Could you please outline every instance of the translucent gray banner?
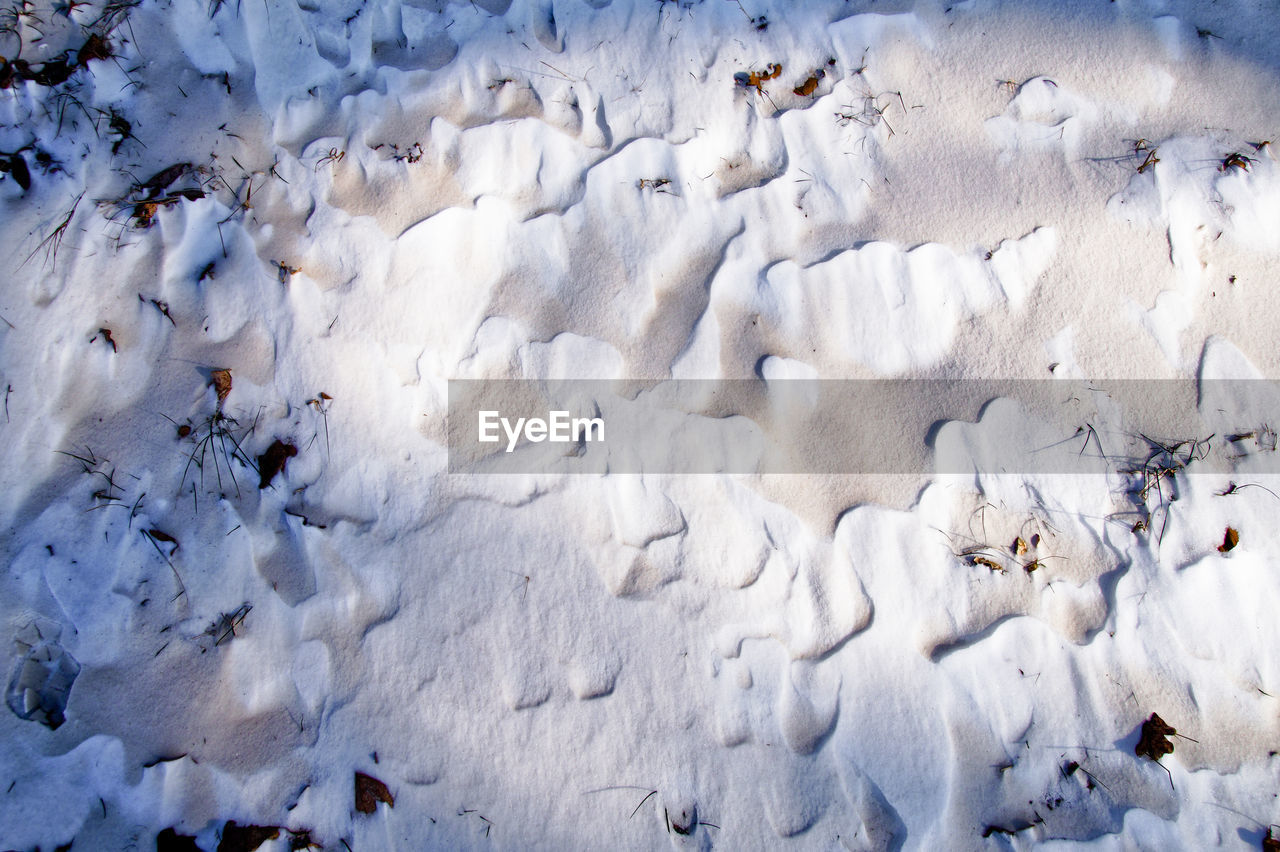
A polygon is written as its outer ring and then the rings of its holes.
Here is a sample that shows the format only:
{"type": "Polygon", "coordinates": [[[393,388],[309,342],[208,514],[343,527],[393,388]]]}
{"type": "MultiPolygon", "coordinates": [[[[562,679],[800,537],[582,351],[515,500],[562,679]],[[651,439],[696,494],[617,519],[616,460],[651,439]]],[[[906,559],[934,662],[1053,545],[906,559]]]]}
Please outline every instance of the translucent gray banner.
{"type": "Polygon", "coordinates": [[[1265,380],[1124,380],[1092,382],[1065,380],[760,380],[629,381],[461,380],[449,381],[449,472],[478,474],[543,473],[921,474],[940,473],[1101,473],[1163,466],[1189,472],[1245,469],[1258,473],[1280,472],[1273,424],[1280,424],[1280,388],[1265,380]]]}

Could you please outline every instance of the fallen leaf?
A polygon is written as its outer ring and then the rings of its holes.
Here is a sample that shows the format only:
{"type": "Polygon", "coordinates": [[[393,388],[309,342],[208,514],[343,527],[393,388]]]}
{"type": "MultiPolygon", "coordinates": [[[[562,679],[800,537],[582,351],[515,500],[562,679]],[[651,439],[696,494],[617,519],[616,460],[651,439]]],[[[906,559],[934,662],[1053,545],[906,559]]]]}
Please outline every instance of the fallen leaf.
{"type": "Polygon", "coordinates": [[[155,216],[159,206],[154,202],[146,201],[134,205],[133,216],[135,226],[145,229],[150,226],[155,216]]]}
{"type": "Polygon", "coordinates": [[[260,826],[252,825],[240,826],[234,821],[228,821],[224,826],[219,844],[216,852],[252,852],[257,849],[265,842],[279,837],[280,829],[275,826],[260,826]]]}
{"type": "Polygon", "coordinates": [[[29,169],[22,155],[17,152],[6,157],[0,157],[0,172],[6,172],[12,175],[15,180],[24,191],[29,190],[31,185],[31,177],[29,169]]]}
{"type": "Polygon", "coordinates": [[[986,567],[992,571],[997,572],[1004,573],[1005,569],[1002,565],[987,557],[979,555],[970,555],[970,561],[972,565],[980,565],[986,567]]]}
{"type": "Polygon", "coordinates": [[[1169,738],[1177,733],[1175,729],[1164,721],[1156,714],[1152,713],[1150,717],[1142,723],[1139,741],[1135,747],[1135,754],[1139,756],[1145,756],[1157,762],[1161,757],[1174,751],[1174,746],[1169,738]]]}
{"type": "Polygon", "coordinates": [[[147,190],[147,197],[153,197],[158,195],[172,183],[193,169],[192,165],[188,163],[178,163],[164,169],[157,173],[140,185],[140,189],[147,190]]]}
{"type": "Polygon", "coordinates": [[[74,72],[77,66],[70,63],[66,58],[43,62],[38,71],[33,69],[26,63],[20,60],[15,60],[12,65],[23,77],[40,85],[52,87],[65,82],[74,72]]]}
{"type": "Polygon", "coordinates": [[[811,76],[800,85],[794,88],[793,92],[797,95],[806,97],[812,95],[818,86],[818,75],[811,76]]]}
{"type": "Polygon", "coordinates": [[[1223,159],[1218,170],[1224,172],[1231,168],[1236,168],[1245,171],[1249,171],[1250,166],[1254,161],[1250,158],[1242,155],[1237,152],[1233,152],[1223,159]]]}
{"type": "Polygon", "coordinates": [[[232,387],[232,377],[229,369],[214,369],[211,373],[211,379],[216,393],[218,410],[220,411],[225,400],[231,391],[232,387]]]}
{"type": "MultiPolygon", "coordinates": [[[[111,345],[113,352],[118,352],[117,344],[112,335],[111,329],[103,328],[98,328],[98,335],[102,336],[105,342],[111,345]]],[[[91,341],[96,340],[96,336],[91,341]]]]}
{"type": "Polygon", "coordinates": [[[394,798],[385,784],[379,780],[357,771],[354,778],[355,790],[355,805],[358,812],[366,814],[375,813],[378,802],[384,802],[390,807],[394,807],[394,798]]]}
{"type": "Polygon", "coordinates": [[[103,60],[111,58],[113,54],[109,43],[101,34],[93,33],[77,52],[76,64],[82,66],[91,60],[103,60]]]}
{"type": "Polygon", "coordinates": [[[1236,547],[1239,541],[1239,534],[1237,530],[1227,526],[1222,544],[1218,546],[1218,551],[1224,553],[1228,552],[1236,547]]]}
{"type": "Polygon", "coordinates": [[[764,82],[779,77],[782,71],[782,65],[779,63],[770,63],[764,72],[752,71],[748,72],[743,76],[735,75],[735,79],[742,85],[760,90],[764,82]]]}
{"type": "Polygon", "coordinates": [[[156,852],[203,852],[196,843],[194,836],[179,835],[173,827],[162,829],[156,837],[156,852]]]}
{"type": "Polygon", "coordinates": [[[288,459],[297,455],[297,449],[292,443],[286,443],[276,439],[263,454],[258,456],[258,467],[260,475],[260,489],[266,489],[277,474],[283,472],[288,459]]]}
{"type": "Polygon", "coordinates": [[[161,530],[152,528],[148,532],[152,538],[162,542],[178,545],[178,540],[171,535],[161,530]]]}

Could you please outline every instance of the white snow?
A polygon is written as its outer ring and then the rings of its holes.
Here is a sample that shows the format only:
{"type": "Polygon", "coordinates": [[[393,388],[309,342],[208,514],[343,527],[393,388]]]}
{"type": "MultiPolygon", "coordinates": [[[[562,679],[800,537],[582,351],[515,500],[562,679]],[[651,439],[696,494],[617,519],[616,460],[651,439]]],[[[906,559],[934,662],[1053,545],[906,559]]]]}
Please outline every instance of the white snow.
{"type": "Polygon", "coordinates": [[[0,849],[152,849],[174,833],[211,852],[246,825],[279,827],[264,851],[310,840],[326,849],[1258,849],[1280,816],[1277,477],[1280,178],[1271,140],[1280,129],[1280,16],[1258,1],[700,0],[142,0],[12,1],[0,8],[0,554],[0,849]],[[827,381],[1036,379],[1055,416],[1011,398],[882,428],[887,443],[927,449],[932,465],[897,474],[757,473],[853,432],[786,433],[830,408],[827,381]],[[521,442],[511,454],[541,473],[450,473],[450,380],[619,380],[617,394],[585,386],[570,402],[607,422],[610,441],[577,447],[521,442]],[[708,382],[657,415],[642,404],[659,379],[742,379],[762,394],[742,411],[708,382]],[[1192,392],[1170,411],[1103,382],[1184,379],[1192,392]],[[1178,730],[1160,763],[1134,753],[1152,712],[1178,730]],[[382,781],[395,801],[357,810],[356,772],[382,781]],[[625,447],[657,435],[661,451],[642,458],[625,447]]]}

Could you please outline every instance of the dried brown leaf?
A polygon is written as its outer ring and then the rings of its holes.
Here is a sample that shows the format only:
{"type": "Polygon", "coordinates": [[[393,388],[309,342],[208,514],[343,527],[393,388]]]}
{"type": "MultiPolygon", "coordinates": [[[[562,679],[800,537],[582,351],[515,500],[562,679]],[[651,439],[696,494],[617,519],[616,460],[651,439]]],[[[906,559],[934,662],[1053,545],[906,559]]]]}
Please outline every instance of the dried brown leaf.
{"type": "Polygon", "coordinates": [[[31,185],[31,174],[24,158],[19,152],[6,156],[0,156],[0,172],[11,174],[15,180],[24,191],[29,190],[31,185]]]}
{"type": "Polygon", "coordinates": [[[147,191],[149,197],[156,196],[181,177],[194,169],[190,163],[177,163],[166,168],[157,173],[140,185],[140,189],[147,191]]]}
{"type": "Polygon", "coordinates": [[[745,85],[760,90],[764,82],[779,77],[782,71],[782,65],[779,63],[772,63],[767,66],[766,70],[762,72],[756,71],[751,71],[747,73],[745,85]]]}
{"type": "Polygon", "coordinates": [[[363,773],[357,771],[354,776],[355,792],[355,805],[358,812],[366,814],[375,813],[378,802],[384,802],[390,807],[394,807],[394,798],[385,784],[381,781],[363,773]]]}
{"type": "Polygon", "coordinates": [[[276,439],[263,454],[258,456],[258,467],[260,475],[260,489],[267,488],[276,475],[283,472],[289,458],[296,456],[298,451],[293,444],[276,439]]]}
{"type": "Polygon", "coordinates": [[[794,93],[799,96],[807,97],[813,94],[817,90],[819,79],[818,75],[812,75],[801,84],[793,89],[794,93]]]}
{"type": "Polygon", "coordinates": [[[970,564],[983,566],[995,572],[1004,573],[1005,569],[1001,564],[987,557],[979,555],[970,555],[970,564]]]}
{"type": "Polygon", "coordinates": [[[268,840],[279,838],[280,828],[275,826],[260,826],[252,825],[240,826],[234,821],[228,821],[224,826],[220,842],[217,848],[217,852],[252,852],[257,849],[268,840]]]}
{"type": "Polygon", "coordinates": [[[1250,167],[1254,160],[1237,152],[1233,152],[1223,159],[1219,167],[1219,171],[1225,172],[1229,169],[1234,168],[1244,171],[1249,171],[1250,167]]]}
{"type": "Polygon", "coordinates": [[[135,204],[133,208],[132,216],[136,227],[144,229],[151,225],[158,210],[159,206],[156,202],[146,201],[135,204]]]}
{"type": "Polygon", "coordinates": [[[153,538],[159,541],[176,544],[177,540],[172,536],[158,529],[153,528],[147,531],[153,538]]]}
{"type": "Polygon", "coordinates": [[[113,53],[109,42],[101,34],[93,33],[77,52],[76,64],[82,66],[91,60],[104,60],[112,57],[113,53]]]}
{"type": "Polygon", "coordinates": [[[170,827],[160,831],[156,837],[156,852],[203,852],[196,843],[195,836],[179,835],[174,828],[170,827]]]}
{"type": "Polygon", "coordinates": [[[222,406],[232,389],[232,377],[229,369],[215,369],[211,371],[211,380],[216,392],[218,410],[220,411],[222,406]]]}
{"type": "Polygon", "coordinates": [[[1139,741],[1135,747],[1135,755],[1148,757],[1157,763],[1161,757],[1174,751],[1174,747],[1170,737],[1176,735],[1176,730],[1162,719],[1156,713],[1152,713],[1148,719],[1142,723],[1139,741]]]}

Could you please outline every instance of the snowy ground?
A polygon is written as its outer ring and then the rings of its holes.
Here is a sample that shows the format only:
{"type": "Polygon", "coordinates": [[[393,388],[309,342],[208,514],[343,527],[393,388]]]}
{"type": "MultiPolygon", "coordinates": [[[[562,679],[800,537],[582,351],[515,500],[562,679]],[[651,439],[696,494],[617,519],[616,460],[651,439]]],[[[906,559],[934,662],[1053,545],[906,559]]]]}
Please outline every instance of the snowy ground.
{"type": "MultiPolygon", "coordinates": [[[[0,18],[0,624],[7,709],[0,711],[0,849],[353,849],[1148,849],[1261,848],[1280,812],[1280,671],[1275,389],[1217,395],[1213,379],[1268,378],[1280,363],[1274,296],[1280,246],[1280,10],[1271,0],[781,2],[777,0],[114,0],[5,2],[0,18]],[[1069,437],[1099,472],[854,475],[718,473],[448,474],[449,379],[745,379],[773,387],[808,379],[1181,379],[1200,382],[1201,433],[1159,432],[1136,459],[1103,405],[1069,437]]],[[[1019,412],[995,402],[983,423],[942,426],[962,453],[998,449],[1019,412]]],[[[702,400],[685,413],[693,425],[721,425],[702,400]]]]}

